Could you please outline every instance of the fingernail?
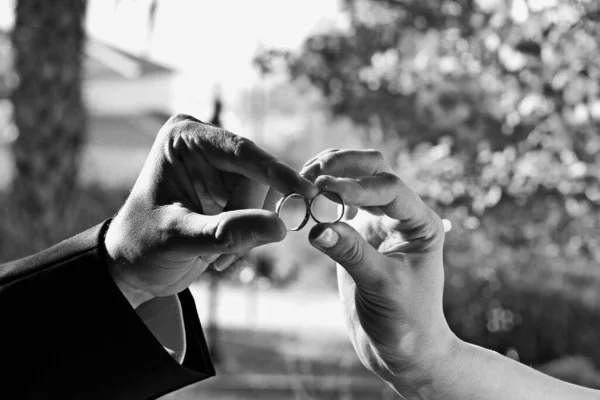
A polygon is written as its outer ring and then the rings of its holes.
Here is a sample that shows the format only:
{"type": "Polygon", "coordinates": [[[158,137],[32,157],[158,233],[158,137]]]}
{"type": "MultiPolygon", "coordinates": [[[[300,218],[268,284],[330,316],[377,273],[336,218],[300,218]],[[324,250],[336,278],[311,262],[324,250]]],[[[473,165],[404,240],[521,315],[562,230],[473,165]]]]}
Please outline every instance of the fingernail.
{"type": "Polygon", "coordinates": [[[327,249],[335,246],[339,239],[339,236],[337,232],[330,228],[326,228],[320,235],[313,240],[314,243],[320,247],[327,249]]]}
{"type": "Polygon", "coordinates": [[[311,172],[301,172],[299,173],[302,178],[311,183],[315,180],[315,174],[311,172]]]}
{"type": "Polygon", "coordinates": [[[318,164],[311,164],[311,165],[303,167],[299,173],[300,175],[309,180],[313,180],[319,171],[320,169],[320,165],[318,164]]]}

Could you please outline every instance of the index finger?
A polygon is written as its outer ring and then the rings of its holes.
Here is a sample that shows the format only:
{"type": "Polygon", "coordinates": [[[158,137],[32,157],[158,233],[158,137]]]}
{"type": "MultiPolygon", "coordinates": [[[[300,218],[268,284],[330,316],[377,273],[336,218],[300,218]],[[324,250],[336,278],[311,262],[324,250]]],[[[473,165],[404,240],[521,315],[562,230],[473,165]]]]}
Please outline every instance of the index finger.
{"type": "Polygon", "coordinates": [[[301,176],[289,166],[256,145],[250,140],[219,128],[193,121],[187,120],[180,123],[185,126],[179,126],[181,136],[185,143],[203,154],[210,164],[219,170],[242,175],[256,182],[270,186],[283,194],[298,193],[310,199],[318,193],[318,189],[309,181],[301,176]]]}
{"type": "Polygon", "coordinates": [[[232,172],[236,172],[257,181],[265,183],[283,194],[296,193],[301,194],[307,198],[312,198],[318,193],[318,189],[308,180],[300,175],[297,171],[259,147],[250,140],[238,137],[238,142],[232,159],[230,165],[232,172]]]}
{"type": "Polygon", "coordinates": [[[400,231],[408,231],[422,224],[430,225],[433,213],[420,197],[404,184],[400,178],[391,173],[391,169],[380,152],[373,150],[343,150],[325,153],[313,160],[312,165],[319,165],[318,177],[316,177],[315,184],[319,189],[332,191],[338,193],[348,205],[363,207],[378,207],[388,216],[398,221],[402,222],[400,231]]]}
{"type": "MultiPolygon", "coordinates": [[[[338,178],[330,176],[320,176],[316,182],[317,187],[339,193],[347,204],[364,207],[377,207],[394,222],[393,228],[399,231],[408,244],[419,243],[421,250],[426,250],[443,240],[444,229],[441,219],[423,202],[421,198],[403,183],[401,179],[390,173],[382,172],[375,175],[356,179],[346,178],[338,178]]],[[[395,246],[393,250],[398,252],[401,247],[395,246]]]]}
{"type": "Polygon", "coordinates": [[[363,207],[378,207],[388,216],[400,221],[417,221],[428,217],[429,208],[416,193],[406,186],[400,178],[390,173],[382,172],[371,176],[361,177],[356,179],[346,178],[339,178],[327,175],[320,176],[315,183],[318,188],[338,193],[348,205],[363,207]]]}
{"type": "Polygon", "coordinates": [[[380,172],[393,172],[382,154],[376,150],[350,150],[330,149],[322,152],[305,164],[300,174],[314,181],[320,175],[330,175],[338,177],[357,178],[357,177],[371,175],[380,172]]]}

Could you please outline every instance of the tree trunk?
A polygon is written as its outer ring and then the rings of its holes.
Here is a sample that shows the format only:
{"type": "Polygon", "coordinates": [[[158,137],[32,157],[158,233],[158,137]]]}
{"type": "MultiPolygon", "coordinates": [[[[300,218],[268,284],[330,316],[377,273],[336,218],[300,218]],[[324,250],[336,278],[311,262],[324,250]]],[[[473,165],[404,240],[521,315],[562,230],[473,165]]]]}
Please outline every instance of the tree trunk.
{"type": "Polygon", "coordinates": [[[39,250],[54,242],[65,224],[64,218],[72,192],[76,183],[80,154],[85,135],[85,113],[81,90],[82,76],[82,58],[85,42],[84,21],[87,2],[83,0],[46,1],[42,0],[18,0],[16,7],[16,20],[12,35],[14,54],[14,67],[19,79],[18,86],[10,93],[14,108],[14,118],[19,134],[12,147],[15,170],[11,191],[13,214],[26,242],[29,252],[39,250]]]}

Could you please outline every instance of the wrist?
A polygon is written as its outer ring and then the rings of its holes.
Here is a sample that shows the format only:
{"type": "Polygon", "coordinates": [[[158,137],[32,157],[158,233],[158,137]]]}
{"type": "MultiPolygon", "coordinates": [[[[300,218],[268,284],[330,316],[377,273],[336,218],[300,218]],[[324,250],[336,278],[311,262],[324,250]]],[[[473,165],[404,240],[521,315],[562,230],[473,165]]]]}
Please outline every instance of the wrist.
{"type": "Polygon", "coordinates": [[[410,369],[392,370],[385,376],[380,377],[407,399],[425,399],[436,398],[435,395],[439,382],[444,381],[454,367],[455,360],[463,350],[465,343],[457,337],[448,329],[447,334],[439,336],[436,344],[428,347],[410,369]]]}
{"type": "Polygon", "coordinates": [[[138,307],[145,302],[151,300],[154,296],[150,292],[134,286],[127,281],[126,276],[126,270],[133,266],[121,256],[119,250],[119,243],[123,241],[119,239],[122,235],[114,234],[118,224],[113,220],[110,224],[103,239],[104,249],[108,272],[118,288],[134,309],[138,307]]]}

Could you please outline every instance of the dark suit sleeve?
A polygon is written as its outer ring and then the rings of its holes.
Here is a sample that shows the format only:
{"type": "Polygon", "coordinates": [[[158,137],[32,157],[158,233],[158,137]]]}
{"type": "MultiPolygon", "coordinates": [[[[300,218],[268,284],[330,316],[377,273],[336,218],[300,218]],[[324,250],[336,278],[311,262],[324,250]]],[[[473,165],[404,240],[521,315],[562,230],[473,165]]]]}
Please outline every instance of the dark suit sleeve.
{"type": "Polygon", "coordinates": [[[145,325],[113,282],[107,271],[103,237],[109,222],[100,225],[33,256],[0,266],[0,398],[15,399],[142,399],[155,398],[215,374],[191,293],[187,290],[179,294],[184,317],[187,347],[183,366],[176,362],[166,351],[145,325]]]}

